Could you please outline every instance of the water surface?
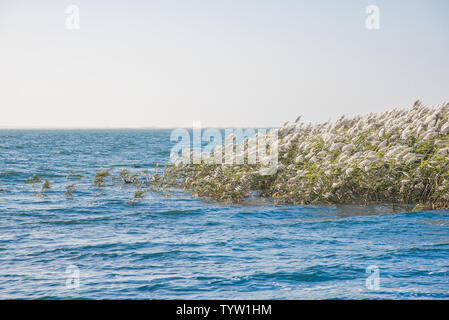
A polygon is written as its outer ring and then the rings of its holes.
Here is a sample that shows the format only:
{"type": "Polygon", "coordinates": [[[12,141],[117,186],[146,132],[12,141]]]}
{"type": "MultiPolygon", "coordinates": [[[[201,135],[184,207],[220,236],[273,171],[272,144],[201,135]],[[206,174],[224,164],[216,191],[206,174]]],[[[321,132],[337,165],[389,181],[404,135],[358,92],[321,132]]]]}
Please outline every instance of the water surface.
{"type": "Polygon", "coordinates": [[[103,299],[355,299],[449,299],[449,211],[407,212],[387,205],[363,207],[353,206],[335,207],[275,206],[267,202],[243,206],[225,205],[203,201],[181,192],[175,192],[169,197],[156,193],[148,193],[142,202],[132,207],[127,203],[133,194],[133,188],[114,186],[102,190],[92,185],[95,172],[101,168],[112,168],[116,174],[123,168],[133,169],[134,165],[153,171],[156,163],[166,163],[170,152],[170,130],[37,131],[2,130],[0,136],[0,298],[103,299]],[[50,179],[51,187],[46,197],[36,197],[40,187],[24,183],[34,173],[50,179]],[[66,288],[68,266],[79,268],[81,286],[77,289],[66,288]],[[379,288],[375,290],[365,284],[370,266],[379,270],[379,288]],[[69,180],[66,176],[77,170],[87,177],[82,181],[69,180]],[[63,194],[70,183],[76,183],[76,191],[71,199],[63,194]]]}

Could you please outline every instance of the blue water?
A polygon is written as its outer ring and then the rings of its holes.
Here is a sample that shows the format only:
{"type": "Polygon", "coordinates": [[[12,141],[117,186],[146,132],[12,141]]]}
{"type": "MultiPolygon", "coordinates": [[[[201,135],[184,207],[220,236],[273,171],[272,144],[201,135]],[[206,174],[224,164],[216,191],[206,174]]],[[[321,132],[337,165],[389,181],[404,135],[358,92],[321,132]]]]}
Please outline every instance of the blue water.
{"type": "Polygon", "coordinates": [[[134,206],[127,203],[134,193],[132,188],[106,187],[103,194],[92,183],[96,170],[113,166],[115,172],[138,165],[151,171],[157,163],[166,163],[171,146],[169,130],[126,131],[0,131],[0,298],[99,299],[329,299],[418,299],[449,299],[449,211],[406,212],[388,205],[364,207],[275,206],[264,201],[245,206],[223,205],[200,200],[178,191],[167,197],[158,193],[148,193],[142,202],[134,206]],[[35,192],[41,189],[24,182],[31,174],[40,174],[52,183],[46,197],[36,197],[35,192]],[[66,287],[68,266],[79,268],[79,288],[66,287]],[[87,177],[84,181],[67,180],[67,175],[74,171],[80,171],[87,177]],[[378,286],[366,278],[376,276],[366,271],[369,266],[379,271],[378,286]],[[67,198],[63,193],[71,182],[77,185],[73,198],[67,198]]]}

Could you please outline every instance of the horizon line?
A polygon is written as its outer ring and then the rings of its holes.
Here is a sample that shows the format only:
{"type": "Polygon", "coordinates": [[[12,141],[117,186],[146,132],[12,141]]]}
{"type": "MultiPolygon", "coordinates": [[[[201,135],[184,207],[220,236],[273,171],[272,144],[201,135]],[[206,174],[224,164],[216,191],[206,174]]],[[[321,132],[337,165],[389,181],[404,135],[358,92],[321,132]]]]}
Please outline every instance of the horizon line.
{"type": "MultiPolygon", "coordinates": [[[[0,126],[0,130],[155,130],[178,129],[192,129],[193,126],[160,126],[138,127],[105,127],[81,127],[75,126],[71,127],[67,126],[68,127],[35,126],[0,126]]],[[[257,129],[261,128],[265,129],[270,128],[279,128],[282,126],[203,126],[202,129],[214,128],[219,129],[225,129],[229,128],[236,129],[257,129]]]]}

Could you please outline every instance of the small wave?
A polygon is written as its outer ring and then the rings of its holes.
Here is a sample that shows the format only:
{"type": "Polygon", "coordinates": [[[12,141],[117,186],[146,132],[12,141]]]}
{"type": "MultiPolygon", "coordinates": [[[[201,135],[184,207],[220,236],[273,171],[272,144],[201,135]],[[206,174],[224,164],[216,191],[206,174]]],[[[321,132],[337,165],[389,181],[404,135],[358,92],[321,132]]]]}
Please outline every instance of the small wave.
{"type": "Polygon", "coordinates": [[[183,215],[192,215],[201,214],[205,211],[203,210],[198,209],[196,210],[171,210],[155,212],[155,213],[163,215],[168,215],[168,216],[172,215],[176,216],[183,215]]]}
{"type": "Polygon", "coordinates": [[[172,250],[168,251],[161,251],[149,253],[134,253],[130,256],[138,258],[138,260],[144,260],[150,258],[166,256],[175,255],[179,254],[182,252],[179,250],[172,250]]]}
{"type": "Polygon", "coordinates": [[[26,174],[24,172],[12,171],[6,171],[4,172],[0,172],[0,178],[9,177],[20,177],[26,174]]]}

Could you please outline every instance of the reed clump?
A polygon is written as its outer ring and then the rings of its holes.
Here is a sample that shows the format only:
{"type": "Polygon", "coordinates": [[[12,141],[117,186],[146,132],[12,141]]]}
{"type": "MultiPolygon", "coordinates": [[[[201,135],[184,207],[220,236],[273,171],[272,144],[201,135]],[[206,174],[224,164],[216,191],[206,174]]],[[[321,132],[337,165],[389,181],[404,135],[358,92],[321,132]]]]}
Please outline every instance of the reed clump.
{"type": "Polygon", "coordinates": [[[74,171],[72,172],[67,175],[67,179],[70,180],[81,181],[85,179],[85,177],[80,173],[82,172],[74,171]]]}
{"type": "MultiPolygon", "coordinates": [[[[262,164],[257,164],[213,164],[203,161],[198,164],[175,162],[166,170],[158,183],[166,187],[179,187],[198,196],[226,202],[241,202],[253,195],[270,198],[278,203],[289,204],[362,204],[380,202],[414,204],[418,208],[449,208],[449,103],[434,107],[423,106],[418,100],[411,109],[399,109],[349,118],[342,117],[334,123],[308,124],[298,121],[284,124],[281,128],[275,130],[279,140],[278,162],[272,175],[261,174],[262,164]]],[[[243,145],[241,150],[246,151],[243,145]]]]}
{"type": "Polygon", "coordinates": [[[41,190],[42,195],[44,193],[51,188],[51,185],[49,180],[47,179],[46,179],[43,184],[41,190]]]}
{"type": "Polygon", "coordinates": [[[134,192],[134,196],[133,197],[128,203],[134,206],[134,205],[143,200],[143,199],[147,192],[146,190],[139,188],[134,192]]]}
{"type": "Polygon", "coordinates": [[[42,180],[41,176],[37,174],[33,174],[33,175],[27,178],[26,183],[29,184],[33,184],[40,183],[42,180]]]}
{"type": "Polygon", "coordinates": [[[105,179],[111,175],[111,174],[108,170],[102,169],[101,169],[96,173],[93,184],[98,187],[103,187],[104,185],[105,179]]]}
{"type": "Polygon", "coordinates": [[[74,192],[76,191],[76,187],[75,183],[68,185],[64,194],[65,194],[66,197],[72,197],[74,192]]]}

